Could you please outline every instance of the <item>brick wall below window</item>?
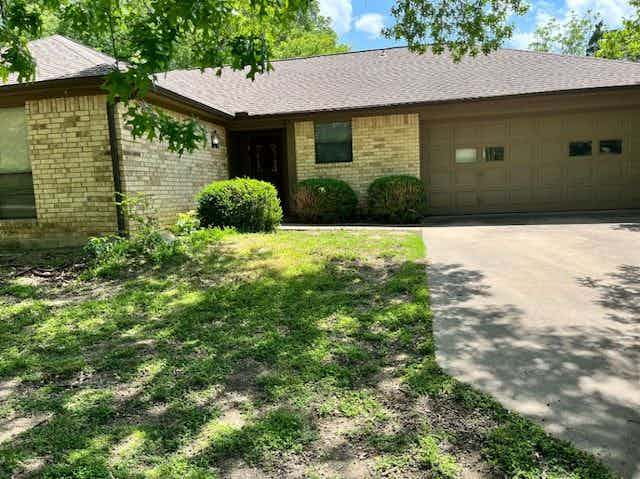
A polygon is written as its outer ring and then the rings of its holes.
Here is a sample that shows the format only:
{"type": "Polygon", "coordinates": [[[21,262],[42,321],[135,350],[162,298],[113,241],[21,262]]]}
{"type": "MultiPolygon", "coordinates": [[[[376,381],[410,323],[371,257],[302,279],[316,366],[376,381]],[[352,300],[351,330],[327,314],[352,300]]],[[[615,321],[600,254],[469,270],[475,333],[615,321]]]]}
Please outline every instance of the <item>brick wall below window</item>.
{"type": "Polygon", "coordinates": [[[365,202],[367,188],[377,177],[395,174],[405,174],[420,177],[419,114],[398,114],[366,117],[353,117],[352,122],[353,152],[353,163],[315,164],[315,148],[314,125],[312,121],[295,122],[295,134],[297,174],[298,180],[313,178],[335,178],[347,182],[357,193],[361,202],[365,202]]]}

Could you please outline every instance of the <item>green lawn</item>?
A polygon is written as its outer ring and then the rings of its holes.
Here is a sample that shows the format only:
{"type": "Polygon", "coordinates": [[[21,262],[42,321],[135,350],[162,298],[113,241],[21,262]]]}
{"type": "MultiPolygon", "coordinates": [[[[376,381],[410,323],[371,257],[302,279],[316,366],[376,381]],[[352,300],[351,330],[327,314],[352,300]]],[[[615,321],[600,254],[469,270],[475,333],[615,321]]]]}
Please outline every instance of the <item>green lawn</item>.
{"type": "Polygon", "coordinates": [[[435,363],[423,245],[419,236],[411,233],[282,232],[268,235],[217,234],[164,266],[123,266],[107,279],[91,278],[81,267],[61,268],[75,253],[23,257],[0,266],[0,274],[24,273],[0,285],[0,477],[93,478],[347,477],[450,478],[474,472],[479,477],[496,477],[596,479],[614,477],[589,456],[545,435],[541,429],[445,375],[435,363]],[[51,274],[29,267],[59,265],[51,274]]]}

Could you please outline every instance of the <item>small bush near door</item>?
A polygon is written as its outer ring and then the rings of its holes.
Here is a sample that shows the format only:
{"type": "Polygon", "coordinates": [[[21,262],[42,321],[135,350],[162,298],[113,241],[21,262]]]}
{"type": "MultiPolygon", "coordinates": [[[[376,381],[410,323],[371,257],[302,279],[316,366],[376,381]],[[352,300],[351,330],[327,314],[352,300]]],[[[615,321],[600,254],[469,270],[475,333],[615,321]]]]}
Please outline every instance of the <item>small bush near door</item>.
{"type": "Polygon", "coordinates": [[[259,180],[243,178],[215,182],[205,187],[197,197],[198,206],[197,213],[202,227],[233,227],[242,232],[251,232],[272,231],[280,224],[282,217],[282,210],[276,189],[272,184],[259,180]]]}
{"type": "Polygon", "coordinates": [[[345,182],[334,179],[307,179],[298,183],[295,198],[295,211],[300,220],[314,222],[331,222],[349,220],[355,216],[358,201],[355,191],[345,182]]]}
{"type": "Polygon", "coordinates": [[[409,223],[418,221],[424,214],[426,210],[426,194],[422,181],[412,176],[395,175],[378,178],[368,187],[368,212],[372,217],[386,222],[401,223],[409,223]]]}

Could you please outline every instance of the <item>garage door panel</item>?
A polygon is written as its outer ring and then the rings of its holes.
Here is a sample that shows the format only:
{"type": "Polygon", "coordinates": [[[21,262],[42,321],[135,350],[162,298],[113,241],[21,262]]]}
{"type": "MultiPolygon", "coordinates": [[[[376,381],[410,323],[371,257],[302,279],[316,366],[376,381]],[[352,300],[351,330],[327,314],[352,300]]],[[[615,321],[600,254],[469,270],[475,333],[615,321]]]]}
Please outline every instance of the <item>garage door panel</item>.
{"type": "Polygon", "coordinates": [[[572,160],[568,163],[567,170],[567,181],[569,185],[590,185],[593,181],[593,175],[592,160],[572,160]]]}
{"type": "Polygon", "coordinates": [[[508,204],[509,199],[509,195],[508,191],[500,190],[494,191],[480,191],[478,195],[478,202],[480,207],[500,208],[508,204]]]}
{"type": "Polygon", "coordinates": [[[530,205],[533,201],[532,190],[527,188],[528,189],[510,190],[510,200],[513,205],[521,206],[526,205],[530,205]]]}
{"type": "Polygon", "coordinates": [[[501,121],[499,122],[494,122],[483,124],[478,128],[478,132],[479,136],[484,143],[488,142],[504,140],[507,136],[507,121],[501,121]]]}
{"type": "Polygon", "coordinates": [[[557,187],[539,187],[533,189],[533,197],[534,203],[547,204],[561,203],[563,199],[563,195],[564,189],[559,186],[557,187]]]}
{"type": "Polygon", "coordinates": [[[547,139],[558,137],[561,134],[563,126],[563,121],[561,117],[546,116],[537,120],[537,130],[540,137],[547,139]]]}
{"type": "Polygon", "coordinates": [[[474,124],[470,124],[472,125],[458,126],[454,128],[454,141],[458,143],[463,143],[476,140],[478,137],[478,126],[474,124]]]}
{"type": "Polygon", "coordinates": [[[468,166],[466,167],[457,167],[455,171],[455,185],[458,187],[468,187],[475,188],[477,181],[477,175],[476,168],[472,166],[468,166]]]}
{"type": "Polygon", "coordinates": [[[451,176],[449,171],[435,170],[437,171],[429,170],[429,183],[431,187],[434,191],[441,190],[446,190],[450,188],[451,176]]]}
{"type": "Polygon", "coordinates": [[[638,140],[629,142],[628,147],[629,171],[631,177],[636,178],[640,176],[640,139],[638,140]]]}
{"type": "Polygon", "coordinates": [[[574,114],[576,115],[571,115],[564,118],[562,127],[563,136],[575,137],[577,139],[590,139],[593,132],[595,119],[592,114],[574,114]]]}
{"type": "Polygon", "coordinates": [[[509,123],[509,134],[510,138],[515,139],[529,139],[534,131],[536,131],[536,120],[529,118],[518,118],[516,119],[512,119],[509,123]]]}
{"type": "Polygon", "coordinates": [[[623,202],[624,198],[623,191],[619,187],[611,185],[601,185],[596,191],[596,201],[600,204],[607,206],[613,206],[623,202]]]}
{"type": "Polygon", "coordinates": [[[539,168],[539,184],[543,186],[557,185],[561,185],[564,181],[563,170],[561,166],[552,164],[547,164],[539,168]]]}
{"type": "Polygon", "coordinates": [[[516,166],[512,166],[510,170],[510,184],[513,186],[526,187],[530,187],[533,181],[533,173],[534,171],[533,167],[524,165],[520,165],[516,166]]]}
{"type": "Polygon", "coordinates": [[[477,193],[474,191],[459,191],[455,193],[455,207],[466,209],[471,208],[476,208],[478,204],[477,197],[477,193]]]}
{"type": "Polygon", "coordinates": [[[596,164],[596,180],[598,184],[610,186],[620,185],[625,182],[625,170],[626,162],[622,160],[616,160],[608,158],[606,159],[600,159],[596,164]]]}
{"type": "Polygon", "coordinates": [[[451,193],[441,192],[432,192],[428,197],[428,204],[433,208],[448,210],[450,210],[452,206],[451,197],[451,193]]]}
{"type": "Polygon", "coordinates": [[[547,142],[541,144],[540,149],[540,163],[551,163],[556,164],[560,162],[566,158],[568,148],[567,143],[553,142],[547,142]]]}
{"type": "Polygon", "coordinates": [[[594,132],[597,134],[598,138],[606,139],[606,137],[613,138],[630,133],[632,129],[632,118],[629,113],[603,113],[595,118],[594,132]]]}
{"type": "Polygon", "coordinates": [[[592,187],[576,186],[577,187],[571,186],[567,189],[567,202],[574,205],[578,205],[582,204],[586,207],[593,202],[593,195],[594,195],[592,187]]]}
{"type": "Polygon", "coordinates": [[[494,187],[503,188],[507,185],[508,181],[507,168],[489,168],[479,171],[478,176],[478,184],[479,188],[494,187]]]}
{"type": "Polygon", "coordinates": [[[509,160],[513,163],[517,163],[530,164],[533,158],[534,148],[532,144],[526,143],[517,142],[513,142],[510,146],[510,155],[509,160]]]}
{"type": "Polygon", "coordinates": [[[434,169],[438,168],[443,169],[448,169],[450,161],[451,154],[449,145],[442,146],[438,145],[429,148],[427,153],[428,157],[429,166],[434,169]]]}
{"type": "Polygon", "coordinates": [[[448,126],[431,126],[428,130],[427,140],[428,140],[430,145],[441,143],[448,145],[451,140],[451,128],[448,126]]]}

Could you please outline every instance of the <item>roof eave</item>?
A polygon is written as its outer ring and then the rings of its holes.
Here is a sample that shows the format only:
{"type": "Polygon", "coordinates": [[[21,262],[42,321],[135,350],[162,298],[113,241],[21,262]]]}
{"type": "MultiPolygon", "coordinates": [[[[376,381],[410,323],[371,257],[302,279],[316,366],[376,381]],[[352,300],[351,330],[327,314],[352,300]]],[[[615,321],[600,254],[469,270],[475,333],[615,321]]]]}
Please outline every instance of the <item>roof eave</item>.
{"type": "MultiPolygon", "coordinates": [[[[106,76],[105,74],[91,76],[60,78],[48,80],[0,85],[0,97],[11,97],[15,96],[34,97],[54,97],[60,95],[66,96],[79,89],[85,89],[99,93],[106,93],[101,88],[106,76]]],[[[168,89],[158,86],[154,86],[152,92],[162,97],[184,104],[218,119],[230,120],[235,117],[228,113],[209,106],[168,89]]]]}
{"type": "Polygon", "coordinates": [[[153,92],[171,99],[185,104],[197,109],[201,110],[207,114],[227,120],[232,120],[236,117],[228,113],[192,99],[186,96],[177,93],[169,89],[157,85],[153,87],[153,92]]]}

